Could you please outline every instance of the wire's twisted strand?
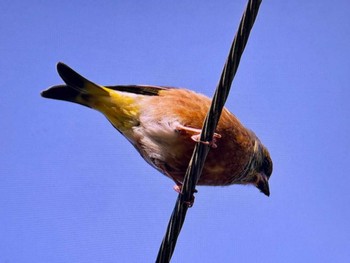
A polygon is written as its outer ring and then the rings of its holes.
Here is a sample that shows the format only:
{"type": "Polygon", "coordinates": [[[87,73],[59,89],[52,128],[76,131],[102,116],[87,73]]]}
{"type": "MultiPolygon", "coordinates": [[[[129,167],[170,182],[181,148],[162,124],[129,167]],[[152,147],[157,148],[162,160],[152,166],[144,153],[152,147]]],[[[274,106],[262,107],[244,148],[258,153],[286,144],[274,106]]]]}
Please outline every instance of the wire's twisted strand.
{"type": "MultiPolygon", "coordinates": [[[[230,90],[231,84],[235,75],[243,52],[248,40],[249,35],[255,20],[262,0],[249,0],[245,11],[243,15],[237,32],[233,41],[232,45],[213,98],[212,103],[203,125],[200,141],[211,141],[222,111],[230,90]]],[[[160,247],[156,262],[169,262],[175,248],[178,236],[180,232],[185,219],[186,214],[189,207],[188,204],[192,201],[195,188],[202,171],[206,157],[211,146],[201,143],[197,143],[196,145],[185,176],[181,193],[178,197],[168,225],[167,230],[160,247]]]]}

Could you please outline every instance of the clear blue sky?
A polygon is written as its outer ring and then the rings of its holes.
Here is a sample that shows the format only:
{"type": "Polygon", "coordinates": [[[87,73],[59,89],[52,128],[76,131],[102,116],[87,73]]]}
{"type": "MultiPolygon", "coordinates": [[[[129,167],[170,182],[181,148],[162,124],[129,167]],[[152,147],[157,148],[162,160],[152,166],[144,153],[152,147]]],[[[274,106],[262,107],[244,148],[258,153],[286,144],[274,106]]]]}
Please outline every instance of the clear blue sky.
{"type": "MultiPolygon", "coordinates": [[[[99,113],[78,105],[40,98],[39,92],[52,85],[62,83],[54,67],[59,60],[66,63],[88,78],[100,84],[153,84],[185,87],[212,96],[232,40],[247,1],[100,1],[27,1],[7,0],[0,2],[0,75],[1,97],[0,112],[0,262],[154,262],[177,196],[172,187],[174,183],[150,167],[118,132],[99,113]]],[[[345,262],[350,259],[350,173],[350,106],[349,102],[350,66],[350,1],[263,1],[226,105],[248,127],[254,130],[270,151],[274,162],[274,171],[270,181],[271,196],[267,198],[252,187],[234,186],[223,188],[199,187],[194,207],[190,209],[171,262],[345,262]]]]}

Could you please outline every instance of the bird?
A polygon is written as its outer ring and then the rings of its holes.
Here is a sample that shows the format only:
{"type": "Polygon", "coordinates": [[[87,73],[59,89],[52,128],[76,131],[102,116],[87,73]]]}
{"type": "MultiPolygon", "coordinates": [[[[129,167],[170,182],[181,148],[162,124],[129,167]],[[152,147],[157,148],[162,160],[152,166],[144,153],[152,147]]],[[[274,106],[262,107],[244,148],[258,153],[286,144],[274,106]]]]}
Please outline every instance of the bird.
{"type": "MultiPolygon", "coordinates": [[[[171,179],[175,182],[174,190],[180,192],[186,171],[195,145],[199,140],[202,126],[212,100],[204,95],[187,89],[163,86],[145,85],[125,85],[103,86],[95,83],[87,79],[62,62],[58,62],[57,67],[58,74],[66,84],[53,86],[41,92],[41,97],[76,103],[99,111],[105,116],[115,129],[121,133],[135,148],[144,160],[158,171],[171,179]]],[[[273,168],[273,164],[268,150],[261,142],[254,132],[244,126],[234,114],[224,107],[221,115],[212,142],[206,142],[211,146],[197,185],[215,186],[242,185],[253,185],[268,197],[270,194],[269,181],[273,168]]]]}

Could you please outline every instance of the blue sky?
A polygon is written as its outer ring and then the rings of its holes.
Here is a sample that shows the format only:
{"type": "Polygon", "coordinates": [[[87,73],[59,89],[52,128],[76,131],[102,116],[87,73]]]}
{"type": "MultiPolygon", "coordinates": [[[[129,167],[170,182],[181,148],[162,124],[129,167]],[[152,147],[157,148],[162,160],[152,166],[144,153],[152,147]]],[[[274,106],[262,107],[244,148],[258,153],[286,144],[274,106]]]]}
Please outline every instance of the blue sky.
{"type": "MultiPolygon", "coordinates": [[[[99,113],[78,105],[40,98],[39,92],[52,85],[62,83],[54,67],[58,61],[63,61],[88,78],[100,84],[153,84],[185,87],[212,96],[245,5],[246,1],[103,1],[97,4],[93,1],[5,1],[0,2],[0,48],[1,58],[0,63],[2,98],[0,107],[0,262],[151,262],[155,259],[177,196],[172,187],[174,183],[150,167],[129,144],[99,113]]],[[[345,1],[263,1],[226,105],[244,124],[255,132],[269,149],[274,162],[274,171],[270,181],[271,196],[267,198],[252,187],[232,186],[223,188],[199,187],[194,207],[190,209],[171,262],[344,262],[350,258],[349,168],[350,126],[349,115],[350,3],[345,1]]]]}

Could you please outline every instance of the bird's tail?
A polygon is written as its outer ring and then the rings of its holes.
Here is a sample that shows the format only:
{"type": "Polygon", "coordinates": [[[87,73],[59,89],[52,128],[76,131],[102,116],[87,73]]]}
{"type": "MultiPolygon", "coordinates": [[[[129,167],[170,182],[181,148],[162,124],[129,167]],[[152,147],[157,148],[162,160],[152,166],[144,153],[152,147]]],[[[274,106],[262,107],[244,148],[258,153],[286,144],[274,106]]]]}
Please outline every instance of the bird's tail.
{"type": "Polygon", "coordinates": [[[41,93],[42,97],[73,102],[89,107],[94,108],[92,104],[94,99],[101,97],[108,97],[109,93],[107,89],[92,82],[85,78],[63,63],[59,62],[57,65],[57,70],[59,74],[64,81],[68,85],[57,85],[49,88],[41,93]]]}
{"type": "Polygon", "coordinates": [[[57,71],[66,84],[67,85],[59,85],[51,87],[41,93],[41,96],[48,98],[73,102],[98,110],[105,115],[115,128],[122,132],[128,129],[138,123],[139,108],[137,104],[136,95],[128,92],[122,92],[96,84],[85,78],[63,63],[59,62],[57,65],[57,71]]]}

